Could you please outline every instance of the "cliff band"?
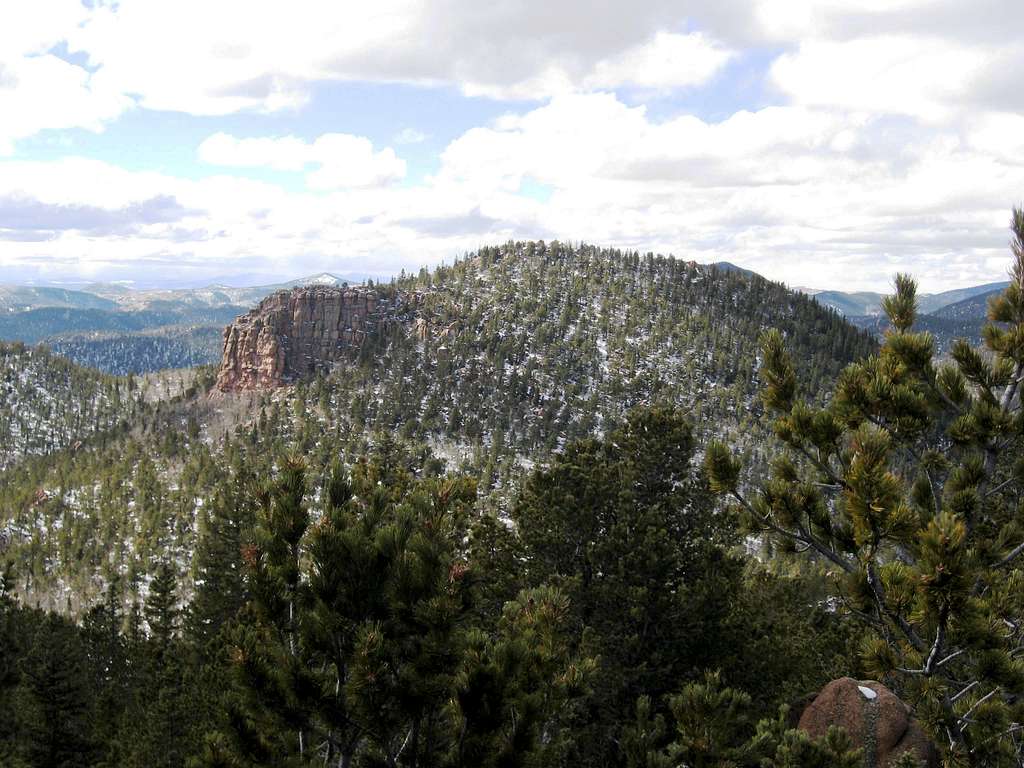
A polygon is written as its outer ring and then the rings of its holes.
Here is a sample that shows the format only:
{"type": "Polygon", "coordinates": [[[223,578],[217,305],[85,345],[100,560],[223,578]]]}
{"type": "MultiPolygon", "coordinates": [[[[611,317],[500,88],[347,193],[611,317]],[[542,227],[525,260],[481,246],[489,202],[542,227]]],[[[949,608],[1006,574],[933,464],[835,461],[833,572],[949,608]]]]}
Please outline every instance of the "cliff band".
{"type": "Polygon", "coordinates": [[[238,318],[225,329],[222,361],[216,384],[221,391],[232,391],[275,388],[330,370],[336,363],[353,359],[364,346],[399,325],[411,323],[420,296],[360,288],[337,288],[316,286],[278,292],[268,297],[249,313],[238,318]]]}

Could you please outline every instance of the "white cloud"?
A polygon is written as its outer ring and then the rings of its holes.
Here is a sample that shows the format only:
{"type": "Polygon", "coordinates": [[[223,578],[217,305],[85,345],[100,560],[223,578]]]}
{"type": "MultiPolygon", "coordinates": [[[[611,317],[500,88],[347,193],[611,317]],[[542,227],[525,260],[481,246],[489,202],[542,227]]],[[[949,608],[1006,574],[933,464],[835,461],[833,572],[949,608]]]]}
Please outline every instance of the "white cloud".
{"type": "Polygon", "coordinates": [[[654,35],[653,39],[629,49],[611,58],[599,61],[583,82],[584,87],[590,89],[612,89],[625,85],[647,88],[662,89],[700,85],[711,79],[735,54],[701,33],[675,34],[661,31],[654,35]]]}
{"type": "Polygon", "coordinates": [[[70,36],[87,17],[87,10],[79,0],[40,0],[7,9],[0,28],[0,155],[13,154],[15,140],[26,138],[46,129],[84,128],[99,131],[105,122],[118,116],[132,103],[118,91],[108,89],[85,69],[71,64],[49,52],[53,47],[70,36]]]}
{"type": "MultiPolygon", "coordinates": [[[[132,106],[207,115],[297,110],[274,120],[303,121],[302,109],[322,82],[343,80],[453,86],[466,94],[540,102],[464,132],[443,151],[435,177],[415,186],[394,184],[407,174],[403,159],[363,137],[334,132],[311,141],[293,136],[242,138],[217,132],[201,144],[198,156],[224,173],[198,181],[126,171],[90,160],[0,164],[0,212],[29,219],[7,233],[0,266],[55,262],[83,271],[145,261],[200,270],[255,260],[284,274],[339,266],[338,259],[367,259],[377,268],[413,266],[507,237],[561,237],[675,253],[686,258],[735,261],[793,283],[883,288],[897,269],[915,272],[929,289],[1000,277],[1005,259],[1005,214],[1024,189],[1024,96],[1015,76],[1024,66],[1024,4],[1016,0],[772,0],[639,0],[628,4],[570,0],[480,4],[469,0],[380,0],[376,3],[181,2],[41,0],[0,29],[0,154],[43,128],[99,128],[132,106]],[[645,109],[645,95],[705,87],[688,102],[728,116],[713,121],[694,114],[664,115],[671,99],[645,109]],[[302,193],[230,176],[238,167],[304,174],[307,190],[302,193]],[[78,66],[53,55],[63,40],[74,56],[88,54],[89,67],[78,66]],[[550,192],[542,202],[520,191],[538,185],[550,192]],[[47,229],[63,209],[69,226],[47,229]],[[756,72],[767,50],[783,52],[756,72]],[[32,243],[35,231],[53,239],[32,243]]],[[[423,141],[421,131],[390,127],[395,146],[423,141]]]]}
{"type": "Polygon", "coordinates": [[[384,185],[403,179],[406,171],[405,161],[399,158],[390,147],[375,152],[369,138],[337,133],[325,134],[310,143],[293,136],[269,138],[236,138],[224,133],[217,133],[206,139],[198,148],[199,157],[205,162],[218,165],[235,167],[268,168],[280,171],[303,171],[310,165],[320,166],[306,174],[306,184],[312,189],[324,190],[346,187],[368,187],[384,185]]]}
{"type": "Polygon", "coordinates": [[[685,23],[687,15],[668,0],[649,0],[631,5],[604,4],[597,15],[589,0],[564,0],[554,5],[533,0],[521,3],[481,5],[470,0],[379,0],[375,4],[325,3],[315,0],[297,0],[287,5],[239,0],[183,0],[169,5],[141,0],[102,3],[70,37],[72,48],[86,52],[108,87],[137,96],[142,107],[210,115],[227,114],[243,110],[272,111],[300,106],[309,99],[311,83],[328,79],[431,84],[454,83],[467,93],[502,98],[542,98],[572,89],[629,86],[663,88],[696,85],[707,81],[728,59],[729,53],[704,33],[679,34],[668,31],[685,23]]]}
{"type": "Polygon", "coordinates": [[[771,81],[796,103],[841,108],[856,111],[905,114],[932,121],[944,120],[963,104],[964,96],[992,56],[986,49],[952,45],[942,40],[879,36],[842,42],[830,41],[813,41],[801,44],[797,52],[781,55],[771,67],[771,81]]]}
{"type": "Polygon", "coordinates": [[[524,115],[506,117],[489,128],[472,129],[445,150],[439,181],[470,188],[483,198],[516,189],[526,176],[554,188],[542,211],[542,224],[565,237],[590,239],[630,247],[659,249],[701,261],[731,259],[793,284],[885,288],[895,270],[914,271],[930,289],[998,278],[992,266],[1005,264],[1005,217],[1024,184],[1024,164],[1004,153],[1016,122],[979,125],[970,147],[957,129],[939,130],[910,121],[906,136],[891,145],[892,124],[888,119],[807,107],[776,107],[740,113],[714,124],[689,116],[662,122],[651,122],[643,107],[628,107],[609,94],[559,98],[524,115]]]}
{"type": "MultiPolygon", "coordinates": [[[[1020,134],[1017,115],[975,121],[961,129],[939,129],[904,120],[895,141],[891,120],[813,107],[772,107],[711,123],[691,116],[656,122],[642,106],[628,106],[611,94],[576,94],[466,132],[446,148],[438,173],[421,186],[338,187],[319,194],[289,192],[275,185],[225,176],[196,180],[130,172],[90,160],[0,164],[0,200],[15,199],[14,211],[28,211],[45,223],[52,220],[54,206],[67,206],[71,223],[43,243],[9,231],[0,254],[0,267],[23,270],[42,263],[67,271],[161,270],[173,279],[240,269],[293,275],[325,269],[376,271],[416,267],[506,238],[559,238],[664,252],[699,261],[732,260],[793,284],[884,289],[896,270],[916,273],[927,291],[999,278],[1006,266],[1006,213],[1024,186],[1024,164],[1014,150],[1020,134]],[[526,181],[551,190],[542,201],[519,194],[526,181]],[[112,221],[120,227],[115,234],[97,234],[112,221]]],[[[356,137],[251,139],[212,136],[203,151],[232,164],[308,172],[320,159],[379,155],[356,137]]]]}

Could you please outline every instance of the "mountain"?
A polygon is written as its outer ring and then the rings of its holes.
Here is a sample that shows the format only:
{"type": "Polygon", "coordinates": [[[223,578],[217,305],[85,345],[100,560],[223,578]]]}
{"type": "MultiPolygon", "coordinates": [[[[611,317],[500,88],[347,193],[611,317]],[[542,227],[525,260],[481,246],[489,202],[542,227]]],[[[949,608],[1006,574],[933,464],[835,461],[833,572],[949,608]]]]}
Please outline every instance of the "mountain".
{"type": "Polygon", "coordinates": [[[154,310],[163,311],[182,311],[186,309],[226,307],[249,307],[276,291],[311,285],[319,285],[336,287],[364,282],[369,276],[365,275],[337,275],[325,272],[280,283],[272,283],[239,287],[232,285],[216,283],[196,288],[145,289],[132,289],[122,284],[95,284],[84,288],[104,300],[114,302],[117,308],[128,311],[154,310]]]}
{"type": "MultiPolygon", "coordinates": [[[[513,243],[485,249],[453,265],[372,289],[378,301],[417,296],[413,311],[396,318],[389,333],[369,332],[350,354],[320,358],[295,385],[222,392],[214,387],[214,371],[202,373],[201,381],[152,406],[113,439],[22,461],[1,476],[0,525],[15,531],[11,545],[20,573],[32,574],[32,584],[22,584],[40,601],[62,608],[98,593],[114,574],[129,579],[151,572],[153,564],[169,557],[178,564],[187,589],[192,555],[205,506],[220,483],[242,462],[258,476],[271,476],[279,456],[301,454],[312,467],[356,459],[370,443],[388,455],[390,441],[405,444],[417,467],[445,465],[475,471],[481,505],[501,511],[520,482],[523,468],[545,460],[573,439],[602,434],[636,404],[671,403],[683,409],[693,421],[699,442],[721,434],[745,451],[753,472],[760,472],[764,440],[769,439],[760,406],[758,334],[767,327],[782,328],[796,357],[802,384],[808,393],[821,392],[846,363],[877,348],[873,338],[808,298],[762,278],[647,254],[560,243],[513,243]],[[47,500],[29,508],[28,501],[42,488],[47,500]]],[[[324,347],[314,341],[356,326],[339,314],[331,326],[320,320],[334,315],[311,308],[296,325],[283,326],[271,321],[273,305],[235,323],[226,335],[255,353],[256,368],[277,359],[277,348],[317,356],[324,347]],[[243,325],[261,324],[263,344],[241,344],[243,325]]]]}
{"type": "Polygon", "coordinates": [[[42,308],[23,312],[0,315],[0,340],[17,341],[33,344],[46,340],[55,340],[64,334],[99,333],[130,333],[170,327],[211,326],[222,327],[247,308],[242,306],[224,305],[215,307],[190,307],[158,308],[136,311],[113,311],[97,309],[82,309],[42,308]]]}
{"type": "Polygon", "coordinates": [[[42,287],[7,285],[0,285],[0,314],[20,312],[49,307],[76,309],[90,309],[111,310],[117,308],[117,303],[112,299],[91,292],[53,287],[42,287]]]}
{"type": "MultiPolygon", "coordinates": [[[[834,309],[844,315],[860,316],[883,315],[882,301],[886,294],[874,292],[844,292],[840,291],[803,288],[796,289],[813,297],[821,304],[834,309]]],[[[974,286],[932,294],[918,294],[918,311],[924,314],[935,314],[944,307],[963,301],[982,294],[990,294],[1005,288],[1009,284],[1005,281],[974,286]]]]}
{"type": "Polygon", "coordinates": [[[881,303],[884,295],[873,292],[857,292],[853,293],[829,290],[820,290],[813,294],[816,301],[823,306],[831,308],[844,315],[861,316],[882,314],[881,303]]]}
{"type": "MultiPolygon", "coordinates": [[[[936,294],[922,295],[919,301],[920,312],[942,316],[942,310],[949,306],[967,301],[982,295],[989,296],[1001,291],[1009,285],[1008,281],[996,282],[960,289],[956,289],[936,294]]],[[[984,319],[983,312],[980,319],[984,319]]]]}
{"type": "Polygon", "coordinates": [[[727,271],[736,272],[751,277],[758,276],[756,272],[739,266],[727,261],[720,261],[707,265],[721,271],[727,271]]]}
{"type": "MultiPolygon", "coordinates": [[[[931,294],[921,294],[918,298],[918,317],[915,326],[917,330],[930,332],[935,338],[938,351],[943,354],[949,350],[956,339],[964,338],[973,343],[980,342],[984,325],[987,319],[987,300],[1006,288],[1008,282],[997,282],[931,294]]],[[[858,327],[869,331],[880,337],[890,325],[882,309],[883,294],[868,292],[849,293],[836,291],[815,291],[808,289],[797,289],[809,295],[822,305],[834,309],[858,327]]]]}
{"type": "MultiPolygon", "coordinates": [[[[980,343],[984,321],[974,318],[959,318],[925,314],[918,314],[913,329],[931,333],[935,340],[936,348],[940,355],[947,354],[956,340],[963,338],[974,344],[980,343]]],[[[880,338],[890,327],[889,319],[883,314],[878,315],[848,316],[847,320],[858,327],[868,331],[880,338]]]]}
{"type": "Polygon", "coordinates": [[[220,358],[223,341],[223,329],[217,325],[181,326],[172,325],[125,333],[95,331],[81,333],[70,333],[49,337],[43,342],[54,352],[82,366],[88,366],[110,374],[121,375],[148,373],[165,370],[189,368],[216,363],[220,358]]]}
{"type": "Polygon", "coordinates": [[[984,293],[980,293],[948,305],[944,306],[933,313],[935,317],[954,320],[984,322],[987,318],[989,300],[1004,290],[1005,285],[984,293]]]}
{"type": "Polygon", "coordinates": [[[365,282],[369,276],[363,275],[356,279],[351,276],[340,276],[325,272],[320,274],[306,277],[290,281],[282,284],[280,288],[289,288],[313,286],[321,286],[338,288],[347,285],[365,282]]]}

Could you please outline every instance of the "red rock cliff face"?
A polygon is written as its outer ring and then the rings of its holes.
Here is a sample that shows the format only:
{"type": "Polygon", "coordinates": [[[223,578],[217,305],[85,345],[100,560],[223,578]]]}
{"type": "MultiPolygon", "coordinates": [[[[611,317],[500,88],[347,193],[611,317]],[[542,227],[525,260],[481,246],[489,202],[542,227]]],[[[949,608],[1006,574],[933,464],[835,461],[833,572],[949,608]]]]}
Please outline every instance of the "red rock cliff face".
{"type": "Polygon", "coordinates": [[[222,361],[216,384],[221,391],[236,391],[279,387],[329,369],[337,362],[352,359],[371,334],[386,331],[395,324],[411,321],[411,310],[416,304],[414,297],[385,298],[373,290],[308,287],[275,293],[225,329],[222,361]]]}

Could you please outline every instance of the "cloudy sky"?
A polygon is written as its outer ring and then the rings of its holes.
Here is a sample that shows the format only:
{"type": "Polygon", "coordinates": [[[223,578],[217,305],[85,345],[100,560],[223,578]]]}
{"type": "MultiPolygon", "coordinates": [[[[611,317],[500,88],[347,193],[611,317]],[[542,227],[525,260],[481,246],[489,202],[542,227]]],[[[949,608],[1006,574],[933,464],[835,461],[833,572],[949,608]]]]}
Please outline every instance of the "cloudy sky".
{"type": "Polygon", "coordinates": [[[913,272],[928,291],[1005,277],[1010,207],[1024,200],[1024,4],[1018,0],[523,0],[232,1],[228,0],[8,0],[0,11],[0,282],[121,279],[183,286],[223,279],[241,283],[322,272],[385,274],[448,260],[477,246],[514,239],[561,239],[666,253],[702,262],[729,260],[793,285],[884,290],[897,270],[913,272]]]}

